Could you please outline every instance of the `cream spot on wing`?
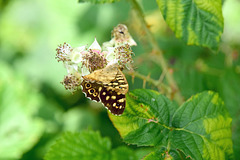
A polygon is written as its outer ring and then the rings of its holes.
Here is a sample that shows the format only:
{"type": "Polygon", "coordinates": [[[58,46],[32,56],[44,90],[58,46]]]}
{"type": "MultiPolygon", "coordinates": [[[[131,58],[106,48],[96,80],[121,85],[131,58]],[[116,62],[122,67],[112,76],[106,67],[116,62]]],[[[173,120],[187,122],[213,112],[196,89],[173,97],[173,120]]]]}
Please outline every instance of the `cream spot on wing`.
{"type": "Polygon", "coordinates": [[[121,109],[122,107],[123,106],[118,107],[121,109]]]}
{"type": "Polygon", "coordinates": [[[124,87],[123,88],[128,86],[128,84],[123,84],[125,85],[120,85],[120,87],[124,87]]]}
{"type": "Polygon", "coordinates": [[[124,102],[126,100],[123,98],[121,99],[119,99],[118,102],[124,102]]]}
{"type": "Polygon", "coordinates": [[[118,85],[118,83],[113,83],[113,85],[118,85]]]}
{"type": "Polygon", "coordinates": [[[109,100],[110,96],[106,96],[106,100],[109,100]]]}
{"type": "Polygon", "coordinates": [[[114,96],[110,97],[114,100],[116,99],[116,96],[114,96]]]}
{"type": "Polygon", "coordinates": [[[99,87],[99,93],[102,89],[102,87],[99,87]]]}
{"type": "Polygon", "coordinates": [[[101,93],[104,95],[106,95],[106,92],[101,93]]]}
{"type": "Polygon", "coordinates": [[[116,105],[116,103],[114,103],[113,106],[114,108],[116,105]]]}

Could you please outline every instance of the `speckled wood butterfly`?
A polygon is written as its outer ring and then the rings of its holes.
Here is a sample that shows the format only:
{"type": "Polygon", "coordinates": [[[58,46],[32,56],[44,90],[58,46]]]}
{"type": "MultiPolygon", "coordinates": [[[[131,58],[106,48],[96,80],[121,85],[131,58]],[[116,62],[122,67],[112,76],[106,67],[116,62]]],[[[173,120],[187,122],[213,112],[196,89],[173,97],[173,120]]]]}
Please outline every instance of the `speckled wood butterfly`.
{"type": "Polygon", "coordinates": [[[98,102],[102,102],[107,109],[113,114],[117,115],[121,115],[125,109],[126,101],[125,95],[128,91],[128,84],[126,79],[124,75],[119,68],[117,64],[113,64],[106,67],[102,69],[96,70],[90,74],[85,76],[83,76],[83,81],[81,84],[83,93],[85,93],[85,96],[89,98],[98,102]]]}

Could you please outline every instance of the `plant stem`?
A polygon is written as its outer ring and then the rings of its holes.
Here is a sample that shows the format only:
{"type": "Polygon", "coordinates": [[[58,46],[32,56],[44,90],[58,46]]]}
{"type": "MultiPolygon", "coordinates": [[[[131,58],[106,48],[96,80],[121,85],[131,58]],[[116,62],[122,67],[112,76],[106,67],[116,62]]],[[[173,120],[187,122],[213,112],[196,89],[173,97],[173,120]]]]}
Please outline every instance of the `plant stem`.
{"type": "Polygon", "coordinates": [[[179,103],[177,104],[182,104],[184,100],[175,81],[173,77],[173,74],[169,72],[169,69],[166,61],[160,48],[159,47],[157,42],[155,38],[152,33],[151,33],[145,20],[143,12],[141,8],[136,0],[130,0],[128,1],[132,4],[133,10],[136,14],[138,19],[139,19],[145,32],[146,32],[146,36],[151,44],[153,49],[152,50],[153,54],[151,55],[155,62],[158,62],[163,70],[166,74],[166,79],[169,85],[172,90],[172,93],[170,98],[175,100],[179,103]]]}
{"type": "Polygon", "coordinates": [[[150,76],[145,76],[135,71],[131,70],[132,71],[125,72],[126,74],[131,76],[139,78],[146,81],[147,82],[158,88],[158,90],[164,93],[170,94],[169,93],[171,89],[163,83],[160,82],[162,81],[155,80],[149,77],[150,76]]]}

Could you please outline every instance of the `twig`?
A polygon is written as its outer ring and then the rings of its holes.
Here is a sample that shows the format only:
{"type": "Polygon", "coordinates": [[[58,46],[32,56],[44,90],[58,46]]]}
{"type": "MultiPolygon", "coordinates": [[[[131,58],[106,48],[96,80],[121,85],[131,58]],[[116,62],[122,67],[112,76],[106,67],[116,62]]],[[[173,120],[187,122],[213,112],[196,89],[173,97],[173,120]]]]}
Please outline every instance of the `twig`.
{"type": "Polygon", "coordinates": [[[161,50],[159,47],[157,42],[155,38],[150,31],[146,22],[144,18],[144,15],[141,8],[137,2],[136,0],[130,0],[128,1],[132,4],[133,10],[136,13],[137,17],[140,21],[144,30],[146,33],[146,37],[147,37],[149,42],[151,43],[153,50],[152,49],[153,54],[151,55],[152,59],[154,59],[157,64],[160,64],[161,67],[166,74],[166,79],[171,89],[171,95],[173,95],[169,98],[175,99],[179,104],[182,104],[184,100],[174,79],[172,74],[168,72],[168,66],[161,50]]]}
{"type": "Polygon", "coordinates": [[[170,91],[171,89],[163,83],[160,82],[160,81],[152,79],[150,76],[145,76],[135,71],[131,70],[132,71],[127,71],[123,72],[130,76],[139,78],[146,82],[150,83],[151,84],[157,88],[158,88],[159,91],[166,94],[170,94],[170,91]]]}

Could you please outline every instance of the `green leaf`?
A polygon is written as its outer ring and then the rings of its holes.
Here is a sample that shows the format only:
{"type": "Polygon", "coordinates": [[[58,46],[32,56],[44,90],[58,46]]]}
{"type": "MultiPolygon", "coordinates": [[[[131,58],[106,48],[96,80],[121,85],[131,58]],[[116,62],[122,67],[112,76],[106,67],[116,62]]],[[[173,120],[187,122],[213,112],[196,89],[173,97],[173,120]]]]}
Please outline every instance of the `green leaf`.
{"type": "Polygon", "coordinates": [[[124,141],[131,144],[150,146],[161,146],[167,148],[164,150],[159,150],[147,156],[167,156],[176,157],[180,156],[189,157],[195,159],[223,159],[226,157],[231,160],[233,153],[232,145],[231,124],[232,120],[229,115],[225,107],[223,102],[216,93],[210,91],[206,92],[203,92],[192,97],[177,109],[175,104],[162,95],[150,90],[139,89],[131,92],[127,96],[127,103],[126,108],[122,116],[109,115],[114,125],[118,130],[124,141]]]}
{"type": "Polygon", "coordinates": [[[109,114],[111,120],[113,121],[114,125],[119,131],[125,142],[136,144],[140,146],[153,146],[157,144],[162,143],[168,138],[164,135],[168,134],[170,130],[171,118],[173,114],[177,108],[171,101],[162,95],[154,91],[141,89],[138,89],[133,91],[127,95],[127,105],[125,110],[121,117],[116,116],[109,114]]]}
{"type": "Polygon", "coordinates": [[[232,126],[233,138],[233,146],[235,157],[239,157],[240,155],[240,137],[239,139],[240,131],[240,119],[239,115],[240,111],[240,100],[239,96],[240,86],[240,77],[233,68],[229,68],[225,70],[224,74],[220,79],[220,87],[218,87],[220,90],[220,94],[222,95],[227,108],[229,109],[229,111],[233,118],[232,126]]]}
{"type": "Polygon", "coordinates": [[[0,61],[0,123],[0,159],[20,159],[24,153],[33,147],[38,141],[42,135],[44,131],[44,124],[43,120],[35,116],[41,104],[40,105],[41,96],[33,89],[28,81],[10,68],[8,65],[0,61]]]}
{"type": "Polygon", "coordinates": [[[46,154],[45,159],[48,160],[57,160],[55,159],[62,160],[70,159],[72,160],[83,159],[81,160],[98,159],[107,160],[110,158],[109,155],[111,144],[110,140],[107,138],[103,138],[101,137],[99,132],[87,131],[86,131],[79,133],[75,133],[67,132],[62,135],[59,140],[57,140],[55,144],[51,147],[48,153],[46,154]]]}
{"type": "Polygon", "coordinates": [[[135,159],[136,156],[134,152],[125,146],[119,147],[113,150],[111,150],[111,141],[107,138],[105,138],[101,137],[99,132],[95,132],[90,130],[91,131],[85,131],[78,133],[67,132],[63,134],[62,135],[55,143],[50,149],[47,153],[45,157],[46,160],[69,160],[67,159],[76,160],[80,159],[83,160],[87,160],[91,159],[98,160],[108,160],[135,159]]]}
{"type": "Polygon", "coordinates": [[[167,149],[166,148],[162,148],[156,151],[152,152],[146,156],[145,155],[144,160],[160,160],[165,159],[170,160],[175,159],[173,160],[178,159],[190,159],[190,157],[186,157],[181,151],[177,150],[173,150],[167,151],[167,149]]]}
{"type": "Polygon", "coordinates": [[[89,2],[95,4],[109,3],[112,3],[120,1],[121,0],[79,0],[80,3],[85,2],[89,2]]]}
{"type": "Polygon", "coordinates": [[[181,148],[182,151],[194,159],[224,159],[224,157],[232,158],[233,151],[232,146],[232,141],[231,124],[232,120],[229,115],[225,107],[223,102],[216,93],[209,91],[195,95],[191,98],[180,107],[176,112],[173,117],[173,122],[172,122],[174,129],[171,134],[171,141],[172,145],[176,148],[181,148]]]}
{"type": "Polygon", "coordinates": [[[162,13],[164,18],[169,26],[174,31],[177,38],[181,38],[184,41],[189,45],[195,45],[208,47],[212,49],[216,50],[220,41],[223,30],[222,4],[221,0],[210,1],[198,0],[157,0],[158,5],[162,13]]]}
{"type": "Polygon", "coordinates": [[[112,155],[111,160],[133,160],[137,159],[135,153],[131,150],[128,148],[124,146],[121,146],[117,148],[112,151],[112,155]]]}

